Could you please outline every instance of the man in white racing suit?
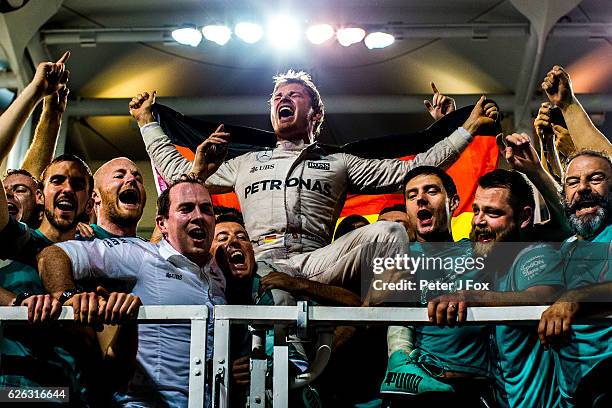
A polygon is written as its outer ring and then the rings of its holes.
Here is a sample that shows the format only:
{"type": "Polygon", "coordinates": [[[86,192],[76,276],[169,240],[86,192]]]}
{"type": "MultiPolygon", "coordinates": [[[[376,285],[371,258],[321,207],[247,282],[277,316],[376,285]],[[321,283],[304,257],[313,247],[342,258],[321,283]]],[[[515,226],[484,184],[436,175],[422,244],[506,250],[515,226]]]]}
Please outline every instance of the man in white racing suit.
{"type": "Polygon", "coordinates": [[[407,233],[401,226],[390,222],[375,223],[359,229],[330,244],[335,224],[343,206],[347,193],[373,194],[398,192],[402,190],[405,173],[414,167],[426,165],[448,168],[484,126],[492,125],[498,117],[497,105],[481,97],[463,126],[425,152],[418,154],[412,161],[365,159],[341,152],[315,142],[323,120],[324,108],[318,91],[306,73],[290,71],[276,78],[271,101],[271,120],[277,139],[276,148],[247,153],[222,163],[229,138],[221,126],[197,148],[195,162],[189,162],[179,153],[154,118],[150,110],[156,93],[141,93],[130,101],[130,112],[138,121],[147,151],[157,169],[168,182],[179,174],[191,171],[206,181],[207,188],[213,193],[236,192],[249,236],[253,242],[257,259],[274,259],[287,265],[288,271],[323,283],[350,287],[358,282],[362,265],[361,258],[366,245],[378,242],[395,242],[399,251],[407,251],[407,233]]]}

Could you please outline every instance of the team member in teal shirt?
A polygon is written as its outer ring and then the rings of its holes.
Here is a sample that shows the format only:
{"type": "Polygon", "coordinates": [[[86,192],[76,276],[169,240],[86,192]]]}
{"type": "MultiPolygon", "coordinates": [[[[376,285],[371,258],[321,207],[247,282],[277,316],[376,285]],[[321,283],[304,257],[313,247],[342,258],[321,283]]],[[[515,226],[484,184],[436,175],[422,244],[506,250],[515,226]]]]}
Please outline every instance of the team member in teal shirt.
{"type": "MultiPolygon", "coordinates": [[[[0,236],[3,244],[1,256],[4,260],[0,273],[0,297],[4,305],[15,305],[28,306],[30,321],[38,322],[57,315],[60,303],[45,292],[35,267],[37,252],[54,242],[74,238],[78,222],[88,218],[91,207],[90,194],[94,183],[88,166],[75,156],[62,155],[52,161],[43,173],[44,216],[39,229],[31,229],[12,217],[0,217],[0,236]]],[[[74,349],[65,345],[64,329],[30,326],[15,326],[8,329],[0,345],[2,356],[2,368],[0,379],[1,386],[70,386],[72,402],[83,401],[87,398],[86,390],[82,385],[83,371],[73,353],[74,349]]],[[[0,213],[8,207],[3,193],[0,197],[0,213]]]]}
{"type": "Polygon", "coordinates": [[[609,324],[589,325],[570,325],[576,317],[604,311],[609,313],[612,294],[612,273],[610,260],[612,255],[612,164],[610,157],[598,152],[581,151],[569,159],[564,184],[564,206],[575,235],[564,242],[561,249],[565,265],[564,273],[567,291],[542,316],[539,328],[540,337],[544,346],[554,345],[559,385],[562,396],[562,406],[570,407],[575,405],[603,407],[612,405],[612,394],[607,380],[610,376],[612,356],[612,328],[609,324]]]}
{"type": "MultiPolygon", "coordinates": [[[[135,235],[137,224],[142,214],[146,198],[140,172],[134,163],[125,158],[114,159],[104,164],[96,173],[96,184],[87,165],[75,156],[63,155],[53,160],[43,173],[43,193],[45,201],[44,217],[40,229],[33,230],[11,217],[4,218],[0,216],[0,235],[6,244],[1,257],[20,259],[2,261],[0,298],[8,305],[17,299],[20,305],[30,306],[33,311],[31,315],[33,320],[43,320],[59,311],[58,300],[48,301],[38,274],[34,268],[36,254],[45,247],[57,242],[75,238],[78,222],[89,218],[89,212],[94,204],[100,225],[92,225],[91,238],[103,238],[135,235]]],[[[70,372],[75,382],[70,388],[78,390],[78,379],[81,375],[75,364],[75,359],[60,347],[55,347],[56,353],[41,354],[40,346],[31,347],[31,339],[37,336],[14,338],[5,336],[2,344],[3,362],[0,382],[6,386],[21,384],[40,385],[52,380],[57,381],[64,377],[52,372],[70,372]],[[38,369],[24,370],[24,362],[29,366],[37,364],[38,369]],[[10,367],[21,367],[16,371],[10,367]],[[30,373],[25,377],[22,372],[30,373]]],[[[7,208],[5,203],[0,205],[0,210],[7,208]]]]}
{"type": "MultiPolygon", "coordinates": [[[[396,341],[404,328],[391,327],[389,337],[389,366],[380,390],[385,395],[395,394],[419,394],[419,386],[430,378],[421,374],[423,370],[429,370],[436,378],[438,385],[426,388],[438,390],[411,398],[415,402],[442,403],[451,391],[452,397],[469,404],[479,405],[481,397],[491,402],[490,388],[486,381],[476,380],[491,376],[488,354],[489,332],[487,326],[442,327],[429,326],[414,327],[414,351],[409,353],[396,341]],[[404,379],[422,377],[417,387],[411,386],[417,382],[404,379]]],[[[422,281],[452,285],[457,289],[468,280],[478,281],[482,278],[479,274],[481,270],[473,267],[461,269],[467,259],[473,259],[471,244],[468,239],[453,243],[450,219],[460,202],[456,187],[451,177],[438,167],[422,166],[409,171],[406,178],[405,195],[409,229],[415,236],[417,242],[410,245],[411,259],[441,259],[447,266],[450,259],[456,267],[444,267],[431,262],[433,266],[419,268],[415,276],[418,284],[422,281]]],[[[420,302],[424,304],[436,297],[455,290],[429,290],[425,288],[419,292],[420,302]]]]}
{"type": "MultiPolygon", "coordinates": [[[[463,322],[466,317],[466,306],[500,306],[545,304],[551,302],[563,285],[561,257],[552,247],[542,244],[521,244],[533,224],[534,198],[532,189],[518,172],[497,169],[479,178],[473,206],[474,215],[471,236],[475,256],[487,256],[485,271],[493,281],[492,290],[484,291],[469,290],[442,296],[429,303],[429,319],[436,323],[446,323],[463,322]]],[[[514,407],[554,407],[558,402],[559,395],[554,383],[554,367],[551,353],[547,352],[539,343],[535,326],[512,326],[496,325],[493,352],[497,354],[493,361],[498,379],[500,405],[514,407]]]]}

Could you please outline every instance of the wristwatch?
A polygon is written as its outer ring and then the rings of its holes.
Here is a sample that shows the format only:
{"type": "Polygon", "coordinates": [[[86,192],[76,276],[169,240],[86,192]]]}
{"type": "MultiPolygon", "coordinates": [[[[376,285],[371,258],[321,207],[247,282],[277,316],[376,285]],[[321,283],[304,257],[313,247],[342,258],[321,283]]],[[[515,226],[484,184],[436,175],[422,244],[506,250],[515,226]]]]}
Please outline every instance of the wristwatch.
{"type": "Polygon", "coordinates": [[[20,293],[15,297],[15,298],[12,304],[12,306],[20,306],[23,301],[33,295],[32,293],[25,291],[20,293]]]}
{"type": "Polygon", "coordinates": [[[61,306],[62,305],[63,305],[75,295],[81,293],[81,291],[80,290],[75,288],[76,289],[69,289],[64,291],[61,295],[58,300],[61,306]]]}

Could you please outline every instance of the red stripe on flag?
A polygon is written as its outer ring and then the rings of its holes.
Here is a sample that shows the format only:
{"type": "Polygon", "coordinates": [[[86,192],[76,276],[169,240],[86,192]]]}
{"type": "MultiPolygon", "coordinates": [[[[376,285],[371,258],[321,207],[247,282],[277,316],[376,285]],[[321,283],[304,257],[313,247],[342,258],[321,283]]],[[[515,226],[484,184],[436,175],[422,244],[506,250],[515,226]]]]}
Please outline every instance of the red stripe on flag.
{"type": "MultiPolygon", "coordinates": [[[[447,171],[455,182],[460,198],[460,204],[454,214],[456,216],[471,209],[478,178],[488,172],[497,168],[498,160],[498,149],[494,137],[487,136],[476,137],[452,166],[447,171]]],[[[341,213],[341,218],[353,214],[366,215],[379,213],[383,208],[397,204],[404,204],[403,194],[384,194],[382,195],[349,195],[341,213]]],[[[411,160],[415,155],[398,158],[402,160],[411,160]]]]}

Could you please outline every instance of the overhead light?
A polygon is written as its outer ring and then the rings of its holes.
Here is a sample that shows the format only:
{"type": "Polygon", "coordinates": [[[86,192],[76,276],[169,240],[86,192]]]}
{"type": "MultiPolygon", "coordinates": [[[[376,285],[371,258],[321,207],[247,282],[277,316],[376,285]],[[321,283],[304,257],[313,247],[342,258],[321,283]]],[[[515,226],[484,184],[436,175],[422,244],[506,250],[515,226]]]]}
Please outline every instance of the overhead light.
{"type": "Polygon", "coordinates": [[[347,47],[358,42],[362,41],[365,35],[365,31],[363,29],[355,27],[349,27],[347,28],[343,28],[338,30],[337,35],[338,42],[343,46],[347,47]]]}
{"type": "Polygon", "coordinates": [[[334,35],[334,31],[333,27],[328,24],[320,24],[314,25],[309,27],[306,32],[306,35],[309,41],[314,44],[321,44],[331,39],[334,35]]]}
{"type": "Polygon", "coordinates": [[[381,32],[375,32],[368,34],[365,38],[364,43],[368,49],[373,49],[384,48],[389,46],[394,43],[395,39],[393,35],[387,33],[381,32]]]}
{"type": "Polygon", "coordinates": [[[234,29],[235,34],[243,41],[249,44],[253,44],[257,42],[262,38],[263,34],[263,29],[258,24],[246,22],[241,22],[236,25],[234,29]]]}
{"type": "Polygon", "coordinates": [[[225,45],[231,37],[231,31],[228,27],[221,25],[208,25],[202,28],[202,32],[205,38],[210,41],[214,42],[221,46],[225,45]]]}
{"type": "Polygon", "coordinates": [[[195,26],[183,26],[183,27],[176,29],[172,31],[172,38],[179,43],[184,45],[188,45],[194,47],[198,46],[202,39],[202,35],[199,30],[196,29],[195,26]]]}
{"type": "Polygon", "coordinates": [[[298,23],[292,18],[288,16],[277,16],[269,20],[267,34],[268,38],[272,45],[278,48],[287,49],[296,46],[300,38],[300,28],[298,23]]]}

